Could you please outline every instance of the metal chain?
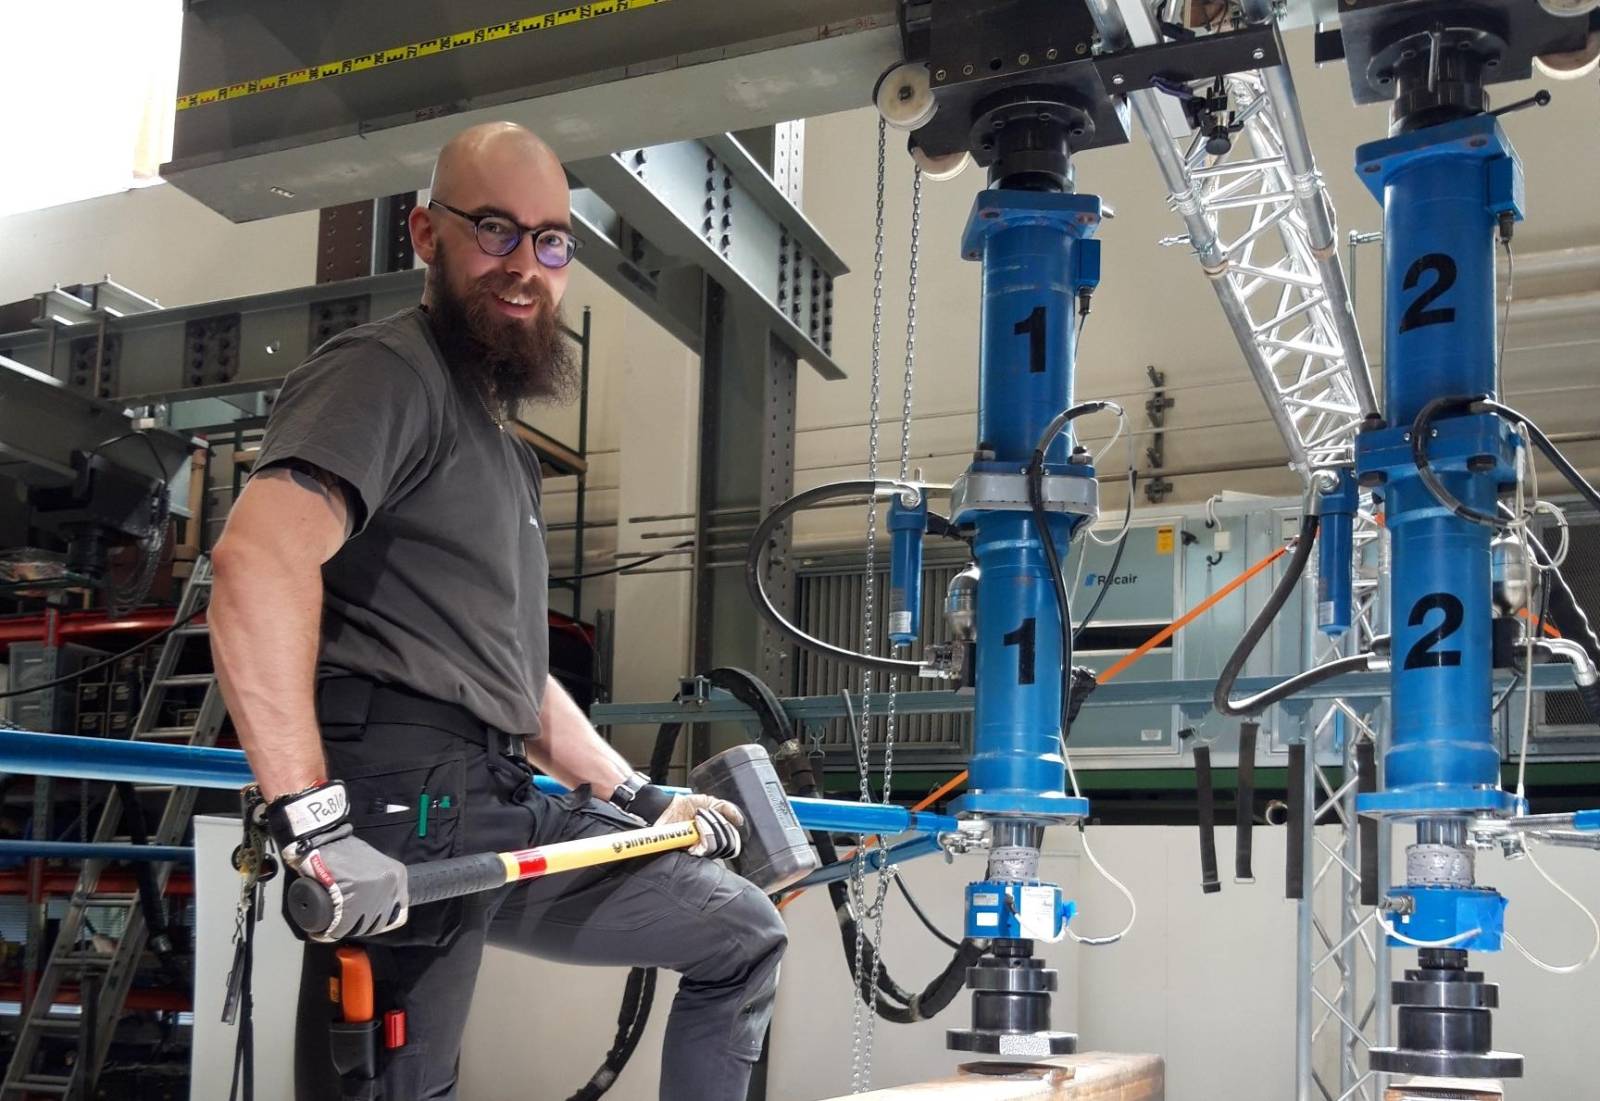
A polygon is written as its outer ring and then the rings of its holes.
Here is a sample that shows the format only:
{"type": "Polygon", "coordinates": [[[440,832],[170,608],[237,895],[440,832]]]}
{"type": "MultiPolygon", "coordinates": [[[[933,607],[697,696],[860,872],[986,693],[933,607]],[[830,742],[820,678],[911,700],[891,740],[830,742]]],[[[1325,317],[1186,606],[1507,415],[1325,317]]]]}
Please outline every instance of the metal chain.
{"type": "Polygon", "coordinates": [[[899,478],[903,481],[909,476],[910,442],[917,314],[918,272],[923,173],[920,166],[915,166],[913,174],[908,286],[908,297],[901,426],[899,478]]]}
{"type": "MultiPolygon", "coordinates": [[[[910,236],[906,338],[900,432],[899,479],[906,482],[910,475],[910,439],[912,419],[915,352],[917,290],[923,173],[920,166],[915,166],[913,176],[910,236]]],[[[898,675],[890,675],[887,686],[884,774],[882,796],[884,804],[891,802],[893,754],[896,732],[896,711],[898,675]]]]}
{"type": "MultiPolygon", "coordinates": [[[[870,1087],[872,1042],[875,1020],[877,949],[882,939],[875,937],[872,981],[863,985],[866,942],[864,896],[868,836],[859,834],[850,879],[850,893],[856,920],[853,968],[851,1093],[861,1093],[870,1087]]],[[[881,372],[882,304],[884,267],[884,225],[886,162],[886,124],[880,115],[877,136],[875,234],[872,341],[871,346],[868,457],[868,478],[874,480],[878,477],[878,442],[881,372]]],[[[867,509],[866,563],[863,590],[863,653],[872,654],[875,648],[876,496],[870,496],[867,509]]],[[[872,803],[869,772],[870,700],[874,677],[871,669],[862,670],[862,708],[857,746],[860,802],[872,803]]],[[[880,922],[882,907],[876,906],[880,922]]]]}

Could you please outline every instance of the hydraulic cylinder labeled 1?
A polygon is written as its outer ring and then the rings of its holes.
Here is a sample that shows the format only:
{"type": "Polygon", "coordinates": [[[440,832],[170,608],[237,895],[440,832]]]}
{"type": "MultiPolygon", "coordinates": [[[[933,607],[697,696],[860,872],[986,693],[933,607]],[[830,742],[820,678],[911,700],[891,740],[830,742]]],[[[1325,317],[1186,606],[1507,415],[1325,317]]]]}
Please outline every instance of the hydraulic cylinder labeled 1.
{"type": "MultiPolygon", "coordinates": [[[[1457,515],[1422,482],[1412,450],[1413,422],[1428,403],[1442,397],[1490,395],[1496,391],[1495,234],[1501,217],[1520,217],[1521,170],[1494,117],[1476,116],[1374,142],[1358,149],[1358,172],[1385,208],[1386,426],[1362,433],[1357,458],[1362,481],[1380,494],[1392,547],[1392,736],[1386,759],[1386,793],[1363,798],[1369,810],[1507,810],[1509,798],[1499,791],[1499,759],[1491,723],[1491,528],[1457,515]]],[[[1440,417],[1424,432],[1427,464],[1449,493],[1477,512],[1494,514],[1499,488],[1515,479],[1514,452],[1506,427],[1487,413],[1440,417]]]]}
{"type": "MultiPolygon", "coordinates": [[[[1058,604],[1038,528],[1029,508],[1023,473],[1051,419],[1072,404],[1076,304],[1079,292],[1098,283],[1100,203],[1098,197],[994,188],[978,194],[963,241],[963,255],[983,264],[977,447],[955,519],[976,526],[975,551],[979,566],[974,742],[968,794],[957,804],[961,811],[1071,819],[1083,813],[1082,801],[1065,796],[1065,770],[1059,742],[1063,654],[1058,604]]],[[[1095,511],[1094,474],[1090,465],[1071,462],[1071,425],[1052,442],[1045,457],[1048,519],[1059,553],[1065,557],[1073,529],[1095,511]]]]}

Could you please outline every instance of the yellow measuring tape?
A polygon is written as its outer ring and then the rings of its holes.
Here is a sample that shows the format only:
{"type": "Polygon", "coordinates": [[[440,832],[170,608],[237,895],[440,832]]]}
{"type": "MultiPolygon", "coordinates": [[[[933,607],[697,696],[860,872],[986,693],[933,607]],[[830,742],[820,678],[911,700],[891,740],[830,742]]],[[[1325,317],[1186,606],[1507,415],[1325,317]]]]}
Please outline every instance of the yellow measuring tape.
{"type": "Polygon", "coordinates": [[[596,0],[596,1],[453,33],[352,57],[325,62],[256,79],[181,95],[176,100],[176,110],[180,112],[213,103],[237,100],[244,97],[329,79],[533,33],[586,22],[607,15],[659,5],[669,0],[596,0]]]}

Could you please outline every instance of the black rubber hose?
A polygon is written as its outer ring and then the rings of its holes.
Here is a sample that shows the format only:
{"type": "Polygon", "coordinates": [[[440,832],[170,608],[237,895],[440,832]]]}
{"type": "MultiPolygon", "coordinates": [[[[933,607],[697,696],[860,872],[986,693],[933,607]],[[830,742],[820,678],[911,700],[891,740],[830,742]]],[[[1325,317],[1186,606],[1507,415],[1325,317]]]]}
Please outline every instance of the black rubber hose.
{"type": "Polygon", "coordinates": [[[1448,491],[1431,468],[1427,452],[1432,422],[1444,412],[1489,412],[1521,428],[1569,484],[1596,510],[1600,512],[1600,494],[1535,423],[1519,411],[1483,395],[1459,395],[1436,398],[1425,405],[1413,420],[1411,431],[1412,457],[1422,481],[1437,500],[1459,517],[1486,526],[1497,528],[1506,526],[1504,518],[1498,514],[1485,513],[1465,504],[1448,491]]]}
{"type": "Polygon", "coordinates": [[[946,934],[936,926],[911,893],[905,882],[904,877],[896,875],[894,883],[915,915],[929,933],[952,950],[960,948],[960,943],[946,934]]]}
{"type": "MultiPolygon", "coordinates": [[[[1261,704],[1255,712],[1236,705],[1231,699],[1233,687],[1253,651],[1300,581],[1312,552],[1319,525],[1319,515],[1309,512],[1302,517],[1298,541],[1284,575],[1225,663],[1214,690],[1213,705],[1218,713],[1233,716],[1251,716],[1271,703],[1261,704]]],[[[1262,693],[1243,702],[1255,706],[1262,693]]]]}
{"type": "MultiPolygon", "coordinates": [[[[1075,647],[1087,627],[1097,614],[1113,585],[1109,581],[1102,585],[1088,611],[1073,632],[1072,641],[1075,647]]],[[[1131,529],[1126,526],[1131,519],[1131,506],[1133,486],[1130,481],[1129,500],[1129,515],[1125,517],[1123,533],[1119,538],[1110,564],[1107,571],[1107,578],[1114,578],[1123,556],[1131,529]]]]}
{"type": "Polygon", "coordinates": [[[633,968],[629,972],[617,1021],[618,1026],[613,1043],[600,1067],[586,1084],[569,1096],[568,1101],[595,1101],[609,1090],[629,1061],[641,1038],[652,1006],[657,974],[655,968],[633,968]]]}
{"type": "MultiPolygon", "coordinates": [[[[949,964],[920,993],[912,994],[894,982],[881,958],[874,968],[875,953],[870,942],[865,943],[862,965],[866,974],[856,974],[854,953],[858,922],[850,913],[847,881],[837,880],[826,885],[838,919],[842,949],[859,997],[865,1002],[869,1001],[879,1016],[892,1023],[911,1023],[930,1018],[948,1006],[964,985],[966,969],[983,956],[986,950],[970,940],[962,940],[949,964]],[[867,989],[868,979],[875,969],[877,973],[876,992],[867,989]]],[[[839,857],[830,833],[814,832],[810,835],[824,866],[837,862],[839,857]]],[[[814,796],[817,790],[813,787],[795,792],[802,797],[814,796]]]]}
{"type": "MultiPolygon", "coordinates": [[[[147,928],[149,947],[168,976],[182,989],[189,989],[189,978],[174,958],[174,946],[171,939],[166,906],[156,879],[152,861],[140,860],[132,863],[140,906],[147,928]]],[[[122,806],[123,819],[128,828],[131,841],[137,845],[149,844],[150,840],[143,807],[131,782],[119,781],[114,786],[122,806]]],[[[88,825],[86,820],[81,827],[87,837],[88,825]]]]}
{"type": "Polygon", "coordinates": [[[791,623],[775,606],[765,588],[762,566],[765,551],[776,529],[792,515],[818,503],[839,498],[868,496],[877,499],[908,492],[920,494],[921,490],[911,484],[897,481],[862,479],[825,484],[795,495],[772,510],[761,522],[752,536],[745,564],[746,588],[759,614],[788,640],[802,647],[852,665],[884,672],[916,677],[922,675],[924,666],[918,662],[863,655],[810,636],[791,623]]]}
{"type": "Polygon", "coordinates": [[[1254,695],[1239,700],[1229,699],[1226,714],[1254,717],[1273,705],[1291,697],[1304,690],[1332,678],[1346,673],[1368,671],[1372,654],[1362,654],[1334,660],[1292,676],[1254,695]]]}
{"type": "Polygon", "coordinates": [[[1062,653],[1059,718],[1063,741],[1069,736],[1072,690],[1073,649],[1076,637],[1072,627],[1070,596],[1067,590],[1059,554],[1043,502],[1043,485],[1045,456],[1057,437],[1075,419],[1111,408],[1111,403],[1102,400],[1079,403],[1056,415],[1041,434],[1026,470],[1026,482],[1031,513],[1045,554],[1058,607],[1060,642],[1062,653]]]}
{"type": "Polygon", "coordinates": [[[1421,408],[1412,422],[1410,443],[1413,462],[1424,485],[1439,503],[1450,509],[1454,515],[1470,522],[1496,529],[1503,527],[1505,523],[1498,513],[1485,513],[1466,504],[1449,491],[1431,467],[1428,452],[1428,442],[1431,437],[1433,421],[1443,412],[1468,412],[1481,396],[1455,396],[1436,397],[1421,408]]]}
{"type": "Polygon", "coordinates": [[[1596,725],[1600,725],[1600,683],[1588,685],[1578,685],[1577,690],[1591,718],[1596,725]]]}
{"type": "Polygon", "coordinates": [[[1517,410],[1499,402],[1485,398],[1474,402],[1474,408],[1492,413],[1525,429],[1532,441],[1577,492],[1596,510],[1600,512],[1600,492],[1588,482],[1553,442],[1533,421],[1517,410]]]}

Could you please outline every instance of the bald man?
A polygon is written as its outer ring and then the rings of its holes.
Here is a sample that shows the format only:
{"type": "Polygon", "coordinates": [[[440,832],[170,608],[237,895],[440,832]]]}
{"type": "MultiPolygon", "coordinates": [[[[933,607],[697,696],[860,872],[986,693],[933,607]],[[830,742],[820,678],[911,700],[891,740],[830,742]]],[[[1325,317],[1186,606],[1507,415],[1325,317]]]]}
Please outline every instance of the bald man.
{"type": "MultiPolygon", "coordinates": [[[[288,377],[273,411],[254,471],[213,553],[212,645],[222,691],[266,803],[266,822],[288,866],[326,886],[337,907],[333,928],[305,947],[296,1046],[297,1097],[303,1101],[456,1099],[460,1040],[485,943],[574,964],[670,967],[682,976],[666,1032],[659,1096],[674,1101],[741,1100],[769,1018],[785,930],[770,901],[714,859],[738,853],[738,809],[702,796],[671,796],[639,774],[601,738],[548,670],[547,571],[538,459],[505,425],[524,402],[570,396],[574,374],[558,311],[575,248],[565,173],[554,154],[526,129],[504,123],[469,128],[440,151],[429,202],[410,214],[411,241],[428,268],[421,305],[336,335],[288,377]],[[404,864],[475,852],[500,851],[695,818],[705,839],[693,850],[505,887],[498,892],[408,909],[404,864]],[[404,1011],[407,1041],[369,1067],[336,1066],[329,980],[337,974],[334,942],[351,937],[367,947],[379,985],[378,1011],[404,1011]],[[533,787],[534,765],[576,792],[558,800],[533,787]]],[[[526,991],[530,1055],[536,1061],[541,1019],[595,1003],[574,987],[526,991]]]]}

